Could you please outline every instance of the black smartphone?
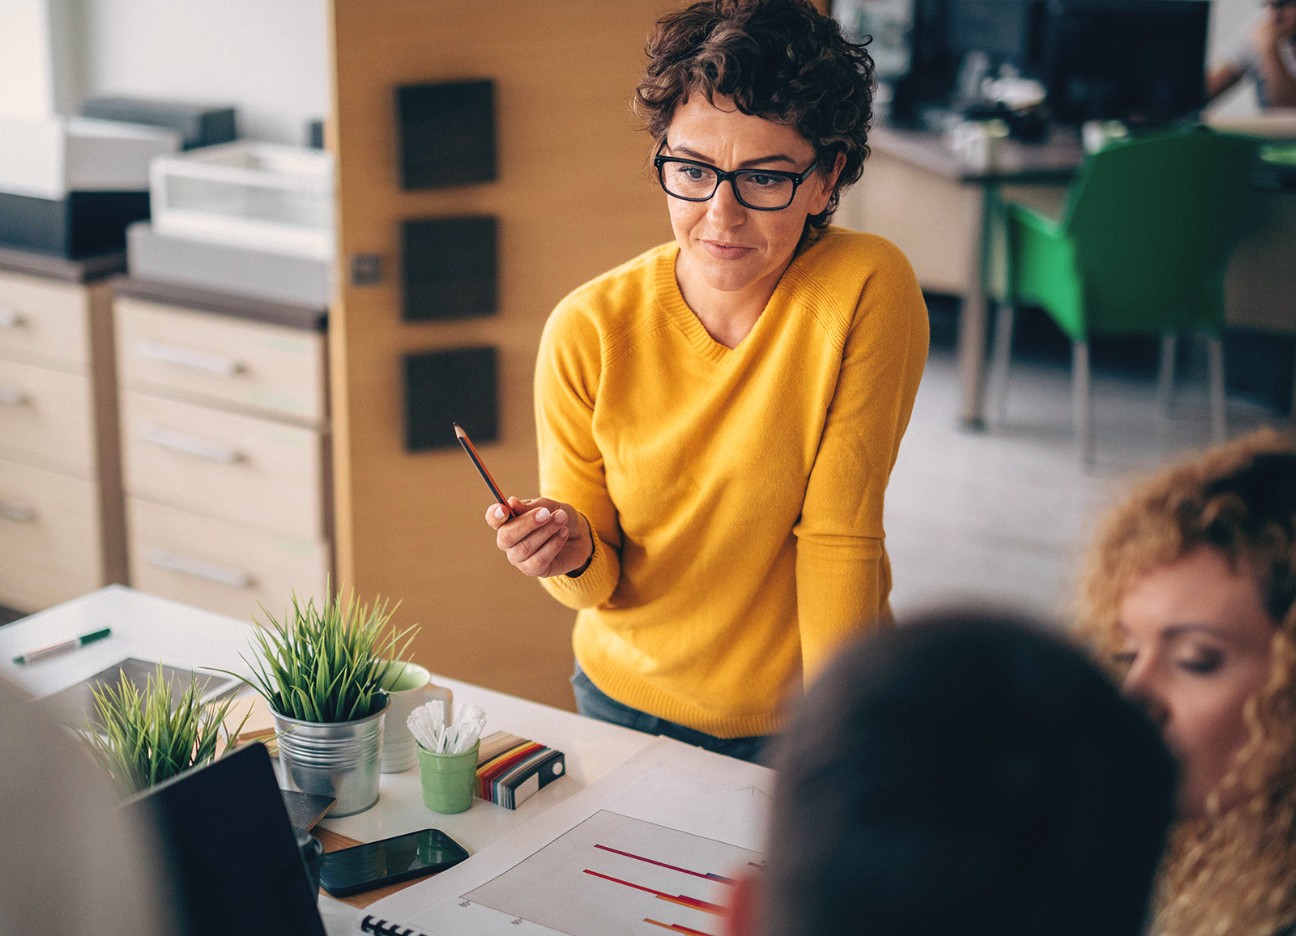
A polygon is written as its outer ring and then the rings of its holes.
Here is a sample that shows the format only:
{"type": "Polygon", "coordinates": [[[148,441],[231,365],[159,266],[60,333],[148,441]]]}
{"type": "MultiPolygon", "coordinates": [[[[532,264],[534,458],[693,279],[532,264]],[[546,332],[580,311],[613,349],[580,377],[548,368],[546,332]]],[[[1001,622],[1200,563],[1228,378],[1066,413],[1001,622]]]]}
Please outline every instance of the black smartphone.
{"type": "Polygon", "coordinates": [[[469,857],[468,852],[442,830],[430,828],[328,853],[323,857],[320,873],[320,885],[331,895],[341,897],[434,873],[454,865],[469,857]]]}

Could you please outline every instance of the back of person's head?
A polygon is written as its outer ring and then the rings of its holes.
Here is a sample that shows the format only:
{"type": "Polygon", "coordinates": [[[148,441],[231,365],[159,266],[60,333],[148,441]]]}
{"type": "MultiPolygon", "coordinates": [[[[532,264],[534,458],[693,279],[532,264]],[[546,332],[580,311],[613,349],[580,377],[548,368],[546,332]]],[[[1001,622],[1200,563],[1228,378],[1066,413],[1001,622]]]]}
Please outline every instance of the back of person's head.
{"type": "Polygon", "coordinates": [[[777,780],[757,931],[766,936],[918,936],[955,933],[994,936],[1133,936],[1141,931],[1173,808],[1176,767],[1153,725],[1079,649],[1010,614],[940,613],[849,645],[814,683],[776,751],[777,780]]]}

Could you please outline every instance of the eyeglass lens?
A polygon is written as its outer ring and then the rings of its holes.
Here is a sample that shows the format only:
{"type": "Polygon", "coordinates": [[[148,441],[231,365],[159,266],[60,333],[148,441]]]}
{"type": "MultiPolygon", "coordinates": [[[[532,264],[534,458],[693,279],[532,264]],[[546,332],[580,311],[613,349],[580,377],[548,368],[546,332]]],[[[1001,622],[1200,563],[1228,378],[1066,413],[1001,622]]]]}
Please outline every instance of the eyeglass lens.
{"type": "MultiPolygon", "coordinates": [[[[738,170],[731,181],[739,201],[749,207],[761,209],[782,209],[791,203],[796,186],[792,178],[756,170],[738,170]]],[[[660,172],[662,184],[668,193],[684,199],[707,200],[713,195],[719,184],[719,177],[715,169],[693,163],[663,162],[660,172]]]]}

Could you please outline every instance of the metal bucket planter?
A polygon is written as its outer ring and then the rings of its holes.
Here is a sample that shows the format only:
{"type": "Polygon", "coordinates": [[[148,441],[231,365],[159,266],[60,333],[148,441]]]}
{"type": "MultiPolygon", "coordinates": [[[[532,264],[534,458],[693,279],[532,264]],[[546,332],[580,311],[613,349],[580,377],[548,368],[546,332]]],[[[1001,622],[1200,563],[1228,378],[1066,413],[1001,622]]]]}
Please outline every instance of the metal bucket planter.
{"type": "Polygon", "coordinates": [[[277,737],[283,782],[292,790],[336,797],[336,802],[327,815],[337,817],[359,813],[373,806],[378,798],[384,716],[387,706],[385,701],[383,709],[375,714],[355,721],[332,723],[307,722],[282,716],[272,711],[277,737]]]}

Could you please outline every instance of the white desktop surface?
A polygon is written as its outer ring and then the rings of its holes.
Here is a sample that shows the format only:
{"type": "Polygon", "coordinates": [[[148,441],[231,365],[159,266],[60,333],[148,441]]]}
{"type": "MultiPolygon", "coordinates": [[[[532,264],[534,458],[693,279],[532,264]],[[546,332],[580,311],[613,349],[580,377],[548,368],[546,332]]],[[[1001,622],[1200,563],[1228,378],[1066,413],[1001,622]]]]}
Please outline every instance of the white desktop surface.
{"type": "Polygon", "coordinates": [[[37,698],[70,686],[125,658],[157,659],[177,667],[223,668],[245,673],[249,672],[239,655],[247,651],[250,624],[119,586],[112,585],[0,627],[0,673],[37,698]],[[80,648],[26,665],[14,664],[13,656],[104,628],[111,627],[111,636],[80,648]]]}
{"type": "MultiPolygon", "coordinates": [[[[239,654],[251,655],[249,640],[253,624],[119,586],[110,586],[0,627],[0,673],[35,696],[44,696],[76,683],[130,656],[191,668],[215,667],[245,673],[249,670],[239,654]],[[25,666],[13,664],[13,656],[108,626],[112,636],[81,648],[25,666]]],[[[453,690],[455,706],[475,702],[487,711],[486,731],[503,730],[557,748],[565,753],[566,777],[545,787],[513,811],[476,799],[468,812],[441,816],[423,807],[417,768],[381,776],[379,801],[375,807],[354,816],[324,821],[323,826],[359,841],[369,841],[431,826],[443,829],[473,853],[596,781],[654,740],[651,736],[433,674],[434,681],[453,690]]],[[[321,895],[321,908],[329,933],[352,933],[359,911],[321,895]]]]}

